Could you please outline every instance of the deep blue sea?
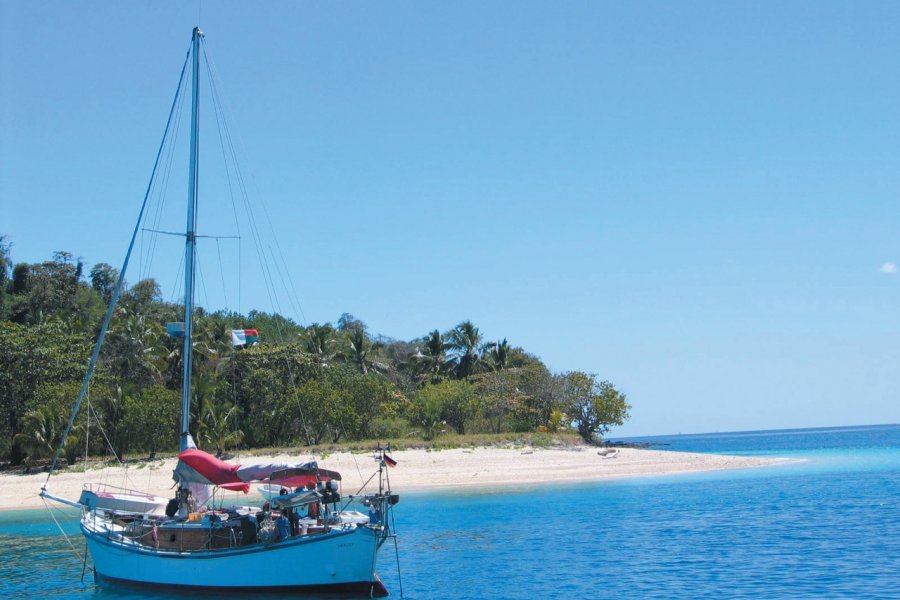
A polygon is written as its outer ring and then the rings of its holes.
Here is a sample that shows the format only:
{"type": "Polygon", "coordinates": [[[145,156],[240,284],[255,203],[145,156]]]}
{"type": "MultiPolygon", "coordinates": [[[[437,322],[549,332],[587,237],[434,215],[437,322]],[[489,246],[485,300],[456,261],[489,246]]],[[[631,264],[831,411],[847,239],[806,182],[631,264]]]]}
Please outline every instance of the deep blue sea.
{"type": "MultiPolygon", "coordinates": [[[[561,486],[536,486],[533,490],[403,494],[396,512],[403,597],[415,600],[438,598],[900,598],[900,425],[771,431],[641,438],[669,450],[773,456],[804,459],[775,467],[561,486]]],[[[171,597],[94,586],[89,575],[81,582],[83,548],[74,518],[64,523],[77,547],[71,548],[44,511],[0,514],[0,597],[33,597],[110,599],[171,597]]],[[[385,546],[379,559],[379,572],[394,599],[402,596],[393,545],[385,546]]]]}

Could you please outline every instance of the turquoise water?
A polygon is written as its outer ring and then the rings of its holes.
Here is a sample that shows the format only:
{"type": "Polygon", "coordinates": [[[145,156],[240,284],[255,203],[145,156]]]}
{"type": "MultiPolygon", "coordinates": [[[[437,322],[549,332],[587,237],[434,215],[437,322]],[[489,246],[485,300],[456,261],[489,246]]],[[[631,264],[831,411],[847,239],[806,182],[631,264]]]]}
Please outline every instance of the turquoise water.
{"type": "MultiPolygon", "coordinates": [[[[664,437],[647,441],[670,444],[673,450],[785,456],[804,460],[769,468],[564,486],[541,486],[532,491],[437,494],[405,494],[396,512],[404,596],[408,598],[676,598],[699,597],[736,598],[900,598],[900,426],[867,427],[664,437]]],[[[97,599],[170,597],[93,586],[88,575],[81,584],[82,563],[43,512],[0,514],[0,597],[41,596],[97,599]]],[[[393,598],[400,598],[400,583],[392,546],[384,548],[378,569],[393,598]]],[[[64,525],[82,550],[73,519],[64,525]]]]}

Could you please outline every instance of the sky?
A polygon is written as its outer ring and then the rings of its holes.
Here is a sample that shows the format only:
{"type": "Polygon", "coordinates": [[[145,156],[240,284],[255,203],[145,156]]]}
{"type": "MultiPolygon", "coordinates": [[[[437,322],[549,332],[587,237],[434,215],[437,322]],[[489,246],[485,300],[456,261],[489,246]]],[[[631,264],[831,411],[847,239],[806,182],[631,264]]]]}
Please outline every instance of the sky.
{"type": "MultiPolygon", "coordinates": [[[[0,226],[16,262],[46,261],[58,250],[120,267],[153,164],[193,29],[199,18],[251,200],[265,207],[256,215],[289,300],[271,299],[248,255],[254,244],[234,218],[229,189],[215,176],[224,170],[213,118],[204,118],[199,229],[211,238],[201,247],[202,303],[211,308],[278,310],[302,324],[334,321],[346,311],[363,320],[372,332],[408,341],[471,319],[489,340],[504,339],[537,355],[555,372],[586,370],[614,383],[632,403],[631,420],[611,435],[626,436],[900,422],[900,203],[900,4],[890,2],[568,1],[418,2],[0,2],[0,226]]],[[[182,230],[186,185],[174,165],[166,198],[177,214],[160,228],[182,230]]],[[[177,257],[170,276],[148,271],[162,263],[141,248],[132,282],[146,270],[160,280],[166,298],[178,292],[177,257]]],[[[187,151],[175,149],[173,164],[186,162],[187,151]]],[[[176,258],[181,241],[168,241],[176,258]]]]}

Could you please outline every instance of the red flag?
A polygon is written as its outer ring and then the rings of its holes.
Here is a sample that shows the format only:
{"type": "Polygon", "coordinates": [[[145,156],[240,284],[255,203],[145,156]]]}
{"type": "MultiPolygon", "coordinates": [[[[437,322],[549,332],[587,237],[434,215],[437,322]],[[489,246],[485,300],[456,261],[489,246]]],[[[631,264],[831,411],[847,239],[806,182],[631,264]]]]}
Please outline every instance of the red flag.
{"type": "Polygon", "coordinates": [[[397,466],[397,461],[388,456],[384,453],[382,453],[382,457],[384,462],[390,467],[392,467],[392,468],[397,466]]]}

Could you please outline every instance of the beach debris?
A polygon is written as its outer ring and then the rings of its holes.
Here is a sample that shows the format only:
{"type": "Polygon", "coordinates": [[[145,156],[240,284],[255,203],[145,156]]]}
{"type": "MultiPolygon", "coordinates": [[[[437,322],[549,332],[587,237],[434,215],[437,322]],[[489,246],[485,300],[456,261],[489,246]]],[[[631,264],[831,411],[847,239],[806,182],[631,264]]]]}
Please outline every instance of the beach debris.
{"type": "Polygon", "coordinates": [[[619,453],[619,448],[611,448],[607,449],[600,450],[596,453],[605,459],[613,458],[617,457],[619,453]]]}

